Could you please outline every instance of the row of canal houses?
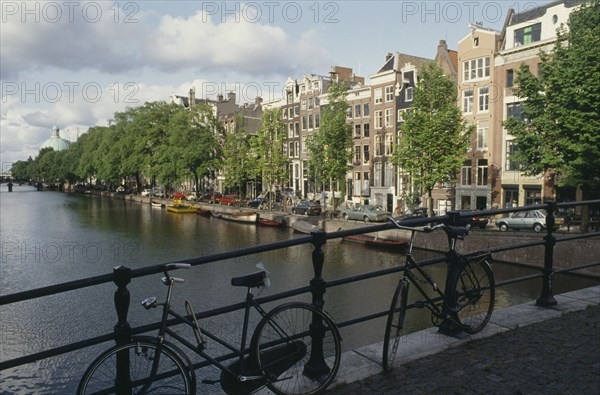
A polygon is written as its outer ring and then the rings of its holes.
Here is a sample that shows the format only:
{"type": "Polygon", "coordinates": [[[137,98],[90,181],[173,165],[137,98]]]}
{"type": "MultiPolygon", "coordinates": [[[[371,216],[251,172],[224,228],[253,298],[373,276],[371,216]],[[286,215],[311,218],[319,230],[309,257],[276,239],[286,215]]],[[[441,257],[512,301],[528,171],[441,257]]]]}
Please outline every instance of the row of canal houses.
{"type": "MultiPolygon", "coordinates": [[[[327,104],[327,90],[334,81],[345,81],[349,89],[347,93],[348,108],[347,121],[352,125],[353,153],[351,166],[346,178],[346,195],[341,200],[355,203],[380,205],[391,212],[403,212],[416,191],[409,175],[402,172],[391,162],[391,155],[399,137],[398,130],[404,114],[412,105],[414,89],[423,66],[435,62],[458,86],[458,105],[464,116],[476,129],[456,183],[452,185],[442,185],[433,192],[434,210],[440,215],[451,209],[484,209],[534,204],[546,199],[563,200],[581,200],[580,191],[575,187],[557,188],[553,174],[525,177],[517,164],[510,161],[510,156],[516,148],[502,124],[509,116],[521,117],[521,101],[512,92],[514,80],[521,65],[525,63],[536,76],[541,70],[540,50],[550,51],[556,40],[556,28],[567,23],[569,15],[582,0],[560,0],[520,13],[510,10],[500,32],[475,23],[468,24],[470,31],[457,44],[457,50],[450,50],[444,40],[440,40],[434,59],[429,59],[396,52],[386,54],[382,67],[369,77],[369,85],[365,84],[365,77],[356,76],[350,68],[333,66],[327,75],[307,74],[300,78],[289,78],[285,83],[285,96],[267,103],[258,97],[253,104],[237,105],[235,94],[230,92],[226,99],[220,94],[216,100],[196,99],[193,87],[187,96],[173,96],[172,100],[186,106],[202,102],[210,105],[229,131],[233,127],[236,115],[245,119],[245,127],[251,133],[259,127],[263,109],[280,108],[286,129],[289,164],[289,179],[286,186],[304,196],[318,196],[319,190],[307,166],[306,138],[320,127],[320,108],[327,104]]],[[[248,184],[248,195],[257,194],[254,183],[248,184]]],[[[222,184],[216,179],[215,189],[222,190],[222,184]]]]}

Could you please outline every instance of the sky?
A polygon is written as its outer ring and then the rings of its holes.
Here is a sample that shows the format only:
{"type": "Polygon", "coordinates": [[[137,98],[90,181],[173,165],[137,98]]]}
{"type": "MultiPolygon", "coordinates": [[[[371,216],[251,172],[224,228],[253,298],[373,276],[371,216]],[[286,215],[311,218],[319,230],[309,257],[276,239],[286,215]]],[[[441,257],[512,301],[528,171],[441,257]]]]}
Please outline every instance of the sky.
{"type": "Polygon", "coordinates": [[[91,127],[107,125],[115,113],[152,101],[168,101],[172,94],[186,95],[191,87],[195,87],[197,97],[215,99],[218,93],[236,92],[238,104],[251,103],[257,95],[270,102],[280,96],[287,78],[300,79],[306,74],[328,75],[333,65],[351,67],[356,75],[368,78],[384,64],[387,52],[398,52],[434,59],[440,39],[445,39],[450,49],[456,49],[458,41],[468,34],[470,21],[501,31],[509,7],[520,13],[547,3],[543,1],[252,1],[245,2],[203,1],[0,1],[0,79],[1,85],[0,118],[0,160],[3,172],[9,169],[13,162],[36,156],[42,143],[50,137],[54,124],[61,128],[61,137],[74,141],[91,127]]]}

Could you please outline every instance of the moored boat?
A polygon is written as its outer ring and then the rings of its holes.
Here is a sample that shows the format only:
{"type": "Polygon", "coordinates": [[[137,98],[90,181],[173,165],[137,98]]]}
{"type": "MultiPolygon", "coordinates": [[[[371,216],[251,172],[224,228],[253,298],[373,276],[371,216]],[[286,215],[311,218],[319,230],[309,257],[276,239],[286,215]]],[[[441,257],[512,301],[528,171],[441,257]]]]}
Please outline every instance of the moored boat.
{"type": "Polygon", "coordinates": [[[256,223],[258,218],[258,213],[254,212],[220,212],[220,218],[236,222],[249,223],[256,223]]]}
{"type": "Polygon", "coordinates": [[[377,237],[369,235],[355,235],[342,237],[344,241],[361,244],[363,244],[368,247],[392,250],[397,251],[402,251],[408,246],[409,242],[408,240],[394,240],[377,237]]]}
{"type": "Polygon", "coordinates": [[[164,206],[166,205],[161,202],[153,200],[152,202],[151,200],[151,203],[152,207],[159,208],[166,207],[164,206]]]}
{"type": "Polygon", "coordinates": [[[196,213],[197,214],[206,217],[210,217],[212,212],[211,211],[211,210],[201,208],[197,208],[196,213]]]}
{"type": "Polygon", "coordinates": [[[302,220],[297,220],[292,223],[291,227],[296,231],[301,233],[310,234],[313,232],[317,231],[321,231],[322,229],[316,225],[313,224],[302,220]]]}
{"type": "Polygon", "coordinates": [[[273,220],[265,218],[259,218],[258,221],[261,225],[275,227],[283,225],[281,221],[273,220]]]}
{"type": "Polygon", "coordinates": [[[197,208],[190,205],[180,203],[182,201],[178,199],[174,199],[172,205],[167,205],[166,207],[168,211],[176,213],[195,213],[197,210],[197,208]]]}

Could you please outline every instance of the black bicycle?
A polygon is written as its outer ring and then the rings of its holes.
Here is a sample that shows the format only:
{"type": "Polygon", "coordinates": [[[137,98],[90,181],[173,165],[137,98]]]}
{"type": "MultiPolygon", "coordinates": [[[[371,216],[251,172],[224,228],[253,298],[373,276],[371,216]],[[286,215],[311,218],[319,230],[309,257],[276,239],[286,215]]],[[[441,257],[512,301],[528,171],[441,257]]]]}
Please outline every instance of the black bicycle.
{"type": "Polygon", "coordinates": [[[430,227],[419,228],[405,227],[392,218],[389,219],[399,228],[411,231],[411,236],[406,255],[406,261],[403,275],[399,281],[393,296],[386,325],[383,346],[383,370],[388,371],[393,368],[401,337],[406,334],[406,315],[408,304],[409,285],[412,284],[424,298],[409,307],[429,308],[433,325],[439,327],[442,332],[451,333],[462,331],[473,334],[481,331],[489,321],[493,310],[495,298],[495,284],[490,262],[491,254],[487,252],[461,256],[456,250],[456,241],[465,237],[470,231],[465,227],[457,227],[441,224],[430,227]],[[444,291],[442,291],[434,279],[412,257],[413,242],[416,232],[430,232],[442,228],[448,236],[449,250],[446,256],[448,267],[444,291]],[[421,284],[429,284],[434,292],[434,297],[429,297],[421,284]]]}
{"type": "Polygon", "coordinates": [[[180,348],[166,339],[167,334],[192,350],[206,361],[205,365],[213,365],[221,371],[220,380],[201,380],[205,384],[219,384],[227,394],[248,394],[265,386],[277,394],[319,394],[332,382],[339,368],[341,356],[340,336],[335,323],[327,314],[308,303],[296,302],[287,303],[276,307],[267,313],[254,299],[252,289],[268,286],[268,275],[264,268],[254,273],[230,279],[232,286],[247,287],[241,341],[238,348],[212,333],[200,327],[189,301],[185,301],[187,316],[179,315],[170,308],[174,284],[185,280],[170,276],[169,271],[175,269],[190,268],[190,264],[174,263],[165,265],[162,281],[167,287],[165,303],[158,303],[156,297],[147,298],[141,304],[148,310],[162,305],[162,320],[157,336],[135,336],[129,343],[117,345],[104,352],[91,363],[80,381],[77,394],[108,394],[112,393],[145,394],[196,394],[196,381],[195,368],[180,348]],[[196,343],[190,342],[167,326],[167,321],[171,315],[192,328],[196,343]],[[255,308],[262,317],[255,329],[247,348],[248,326],[251,306],[255,308]],[[209,338],[228,350],[229,355],[214,357],[208,354],[205,349],[209,338]]]}

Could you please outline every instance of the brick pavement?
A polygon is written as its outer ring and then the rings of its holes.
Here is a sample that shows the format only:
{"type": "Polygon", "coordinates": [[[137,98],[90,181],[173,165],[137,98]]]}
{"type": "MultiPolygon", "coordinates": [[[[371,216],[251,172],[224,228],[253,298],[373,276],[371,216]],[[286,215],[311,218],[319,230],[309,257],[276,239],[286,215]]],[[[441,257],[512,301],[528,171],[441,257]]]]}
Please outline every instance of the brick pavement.
{"type": "Polygon", "coordinates": [[[480,394],[600,394],[600,306],[596,305],[583,310],[565,313],[564,315],[499,333],[489,337],[470,341],[430,356],[402,364],[389,373],[381,373],[353,383],[337,386],[324,393],[331,395],[392,394],[480,394]]]}

